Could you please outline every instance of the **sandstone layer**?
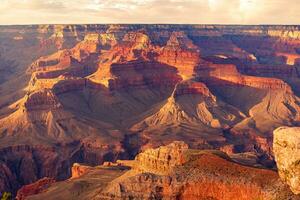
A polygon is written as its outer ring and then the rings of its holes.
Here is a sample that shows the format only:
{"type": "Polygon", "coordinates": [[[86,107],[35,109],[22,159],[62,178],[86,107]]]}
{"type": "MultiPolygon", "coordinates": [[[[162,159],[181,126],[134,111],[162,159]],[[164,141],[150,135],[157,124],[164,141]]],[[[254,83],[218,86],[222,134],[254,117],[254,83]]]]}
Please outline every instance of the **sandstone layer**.
{"type": "MultiPolygon", "coordinates": [[[[300,42],[298,26],[232,26],[210,25],[56,25],[0,26],[0,85],[0,166],[1,170],[0,192],[9,191],[15,193],[23,185],[32,183],[44,177],[60,180],[71,178],[71,167],[75,163],[84,163],[92,166],[121,159],[133,159],[140,151],[170,143],[176,140],[182,140],[191,147],[197,149],[215,149],[225,151],[237,162],[252,166],[275,168],[275,163],[272,148],[273,130],[281,126],[297,126],[300,122],[300,91],[299,64],[300,42]]],[[[168,158],[161,158],[164,163],[168,158]]]]}
{"type": "Polygon", "coordinates": [[[43,178],[34,183],[24,186],[19,190],[18,191],[16,198],[18,200],[24,200],[29,196],[41,193],[42,192],[43,192],[55,182],[56,181],[50,178],[43,178]]]}
{"type": "Polygon", "coordinates": [[[149,149],[142,153],[138,154],[135,160],[119,160],[118,164],[109,166],[99,166],[92,168],[86,173],[74,179],[66,181],[55,183],[51,186],[47,190],[36,195],[28,196],[28,200],[40,199],[44,198],[53,199],[60,197],[60,199],[70,199],[74,198],[81,199],[166,199],[192,199],[241,200],[264,199],[268,200],[295,199],[299,199],[299,196],[294,195],[285,184],[281,182],[276,172],[270,170],[243,166],[232,161],[228,155],[220,151],[205,151],[189,149],[187,145],[183,142],[175,142],[166,146],[162,146],[156,149],[149,149]]]}
{"type": "Polygon", "coordinates": [[[292,191],[296,194],[300,194],[300,174],[299,161],[300,157],[298,145],[300,140],[300,128],[296,127],[280,127],[274,131],[274,139],[273,146],[275,158],[277,165],[280,177],[289,185],[292,191]]]}

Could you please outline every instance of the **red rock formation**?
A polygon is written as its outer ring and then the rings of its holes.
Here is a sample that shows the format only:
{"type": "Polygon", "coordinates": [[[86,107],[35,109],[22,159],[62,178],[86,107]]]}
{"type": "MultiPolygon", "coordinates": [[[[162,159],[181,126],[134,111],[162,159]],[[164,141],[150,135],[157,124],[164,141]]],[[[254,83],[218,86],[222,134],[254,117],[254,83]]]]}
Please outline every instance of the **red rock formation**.
{"type": "Polygon", "coordinates": [[[73,91],[80,90],[81,90],[87,86],[86,79],[78,78],[74,78],[68,79],[70,78],[65,78],[53,86],[53,90],[55,93],[56,94],[61,94],[73,91]]]}
{"type": "Polygon", "coordinates": [[[299,143],[299,139],[300,127],[280,127],[274,131],[274,140],[273,142],[274,154],[278,169],[279,174],[282,180],[288,184],[293,192],[295,194],[300,195],[300,188],[299,165],[299,149],[298,147],[299,143]]]}
{"type": "Polygon", "coordinates": [[[112,64],[110,71],[115,78],[108,80],[108,87],[111,89],[117,89],[129,87],[143,87],[147,86],[151,87],[156,86],[173,86],[182,79],[177,75],[176,71],[173,67],[162,64],[156,62],[138,61],[133,61],[125,64],[112,64]]]}
{"type": "Polygon", "coordinates": [[[30,71],[42,71],[61,70],[70,67],[71,65],[76,63],[75,59],[72,59],[71,54],[72,53],[68,50],[61,50],[57,52],[50,56],[42,57],[33,63],[29,68],[30,71]]]}
{"type": "Polygon", "coordinates": [[[116,44],[116,40],[113,34],[104,34],[93,33],[85,35],[85,36],[83,41],[78,43],[75,47],[71,49],[72,55],[76,60],[80,62],[84,61],[89,58],[90,54],[96,54],[100,53],[101,49],[104,48],[108,48],[113,46],[116,44]]]}
{"type": "Polygon", "coordinates": [[[86,166],[76,163],[74,163],[71,170],[71,179],[77,178],[82,176],[83,175],[87,173],[91,170],[91,167],[90,166],[86,166]]]}
{"type": "Polygon", "coordinates": [[[169,145],[160,147],[156,149],[149,149],[144,152],[137,155],[135,159],[135,160],[138,164],[135,167],[136,170],[143,172],[152,172],[156,174],[168,174],[175,166],[183,164],[185,160],[184,159],[184,152],[188,149],[188,145],[183,142],[174,142],[170,144],[169,145]]]}
{"type": "MultiPolygon", "coordinates": [[[[300,81],[296,56],[300,46],[297,27],[268,26],[264,27],[256,26],[154,25],[46,25],[25,27],[0,27],[1,43],[4,47],[0,59],[0,95],[0,128],[1,148],[15,147],[1,153],[0,188],[13,191],[20,185],[30,183],[44,176],[66,179],[70,175],[68,169],[73,162],[86,162],[94,165],[107,161],[113,161],[120,157],[133,157],[141,149],[183,139],[191,146],[201,149],[216,148],[233,153],[244,153],[248,151],[255,154],[259,160],[266,158],[272,162],[270,142],[272,137],[269,133],[278,126],[298,124],[300,120],[300,112],[297,86],[300,81]],[[32,76],[28,86],[25,90],[25,68],[34,58],[38,58],[30,67],[28,71],[32,76]],[[295,59],[295,67],[286,65],[284,56],[295,59]],[[43,147],[56,147],[44,152],[43,147]],[[26,150],[18,146],[27,143],[26,150]],[[219,59],[205,62],[211,57],[219,59]],[[31,150],[37,144],[42,146],[31,150]],[[225,133],[230,128],[231,134],[225,133]],[[21,100],[14,103],[17,98],[21,100]]],[[[220,183],[212,181],[213,186],[220,183]]],[[[165,163],[162,168],[169,168],[165,163]]],[[[254,193],[258,190],[249,189],[254,193]]],[[[167,160],[162,158],[163,164],[167,160]]],[[[191,185],[192,190],[196,189],[191,185]]]]}
{"type": "Polygon", "coordinates": [[[159,59],[156,58],[159,54],[161,50],[151,44],[149,37],[144,32],[138,32],[136,33],[129,33],[125,35],[121,43],[116,45],[108,52],[101,57],[98,71],[93,75],[91,80],[95,82],[99,82],[111,89],[119,89],[124,87],[133,86],[139,87],[144,86],[160,86],[158,85],[174,86],[181,78],[177,75],[176,66],[172,65],[162,64],[159,59]]]}
{"type": "Polygon", "coordinates": [[[296,60],[300,58],[300,55],[296,54],[282,53],[278,53],[275,55],[280,56],[284,56],[286,59],[286,64],[289,65],[294,65],[296,61],[296,60]]]}
{"type": "MultiPolygon", "coordinates": [[[[122,82],[130,81],[128,85],[139,85],[143,84],[145,78],[140,76],[143,76],[142,72],[134,71],[142,68],[144,64],[143,62],[147,62],[151,59],[148,55],[152,50],[152,46],[148,36],[140,31],[138,32],[130,32],[126,34],[121,42],[115,45],[108,51],[103,53],[100,57],[100,61],[98,70],[91,77],[91,81],[96,83],[97,82],[104,85],[109,88],[114,89],[122,87],[122,82]],[[123,78],[126,80],[115,80],[115,76],[125,75],[126,77],[127,72],[124,74],[119,74],[117,73],[123,70],[127,70],[132,73],[133,77],[123,78]],[[134,64],[141,65],[136,67],[134,64]],[[139,75],[135,78],[134,75],[139,75]]],[[[128,72],[128,77],[130,74],[128,72]]]]}
{"type": "Polygon", "coordinates": [[[178,96],[192,94],[200,94],[207,97],[212,96],[212,95],[209,90],[205,84],[201,82],[189,81],[184,81],[177,85],[176,90],[175,88],[174,94],[175,98],[178,96]]]}
{"type": "Polygon", "coordinates": [[[31,184],[23,186],[22,188],[18,190],[16,198],[16,200],[24,200],[28,198],[26,197],[33,195],[44,192],[45,191],[56,181],[54,179],[45,177],[45,178],[39,180],[31,184]]]}
{"type": "Polygon", "coordinates": [[[238,72],[235,65],[225,64],[202,63],[201,65],[197,67],[197,76],[204,80],[209,80],[209,84],[214,85],[225,85],[247,86],[261,89],[282,90],[291,93],[291,87],[283,81],[279,79],[274,78],[270,78],[250,76],[243,75],[238,72]]]}
{"type": "Polygon", "coordinates": [[[166,46],[162,48],[161,52],[159,52],[158,61],[161,62],[165,63],[169,65],[174,66],[178,69],[179,72],[184,78],[192,76],[194,72],[194,68],[199,62],[200,57],[199,50],[187,36],[182,32],[173,32],[166,46]]]}
{"type": "Polygon", "coordinates": [[[217,151],[205,151],[188,149],[186,144],[182,142],[176,142],[169,145],[154,149],[147,150],[143,153],[139,154],[134,161],[119,161],[117,166],[98,166],[90,170],[83,176],[59,183],[59,187],[55,185],[45,192],[29,198],[33,200],[41,198],[51,198],[59,192],[63,193],[65,198],[71,199],[82,195],[94,197],[92,199],[124,199],[128,198],[137,199],[151,199],[155,198],[164,199],[223,199],[227,200],[232,199],[236,200],[240,199],[244,200],[259,199],[300,199],[297,196],[292,194],[287,185],[281,182],[276,172],[265,169],[249,167],[235,163],[224,153],[217,151]],[[76,186],[79,182],[86,187],[84,190],[79,190],[76,186]],[[61,188],[69,188],[67,192],[61,191],[61,188]],[[129,169],[121,165],[127,165],[134,168],[129,169]],[[170,155],[175,157],[168,159],[170,155]],[[83,184],[92,182],[94,184],[83,184]],[[163,171],[164,175],[160,175],[163,171]],[[88,195],[85,191],[89,191],[88,195]],[[97,187],[92,186],[97,185],[97,187]]]}
{"type": "Polygon", "coordinates": [[[42,110],[46,109],[48,110],[60,108],[61,106],[58,99],[54,93],[50,90],[44,89],[46,90],[40,90],[27,95],[24,100],[24,109],[29,110],[27,111],[36,110],[42,110]]]}
{"type": "Polygon", "coordinates": [[[154,150],[149,150],[137,156],[134,170],[143,168],[142,173],[130,171],[112,182],[105,188],[101,192],[96,195],[95,199],[111,198],[116,199],[122,199],[130,197],[136,199],[168,198],[193,199],[238,199],[249,200],[257,198],[266,199],[270,199],[277,198],[281,199],[288,198],[296,198],[280,180],[276,172],[269,170],[248,167],[237,164],[231,161],[229,157],[222,153],[217,151],[204,151],[188,150],[183,143],[176,143],[154,150]],[[177,152],[175,158],[179,160],[171,165],[166,164],[171,163],[166,158],[169,156],[174,156],[174,152],[177,152]],[[164,176],[158,175],[157,169],[166,169],[166,165],[168,169],[164,176]],[[170,151],[163,151],[162,155],[158,154],[164,149],[170,151]],[[143,166],[146,161],[148,164],[146,168],[143,166]],[[272,184],[276,182],[276,186],[272,184]]]}
{"type": "Polygon", "coordinates": [[[282,65],[274,65],[270,64],[266,65],[262,65],[256,64],[258,65],[243,66],[238,68],[243,72],[243,73],[254,76],[274,77],[277,78],[288,78],[292,77],[296,78],[298,76],[296,68],[293,66],[288,66],[288,65],[283,67],[282,65]]]}

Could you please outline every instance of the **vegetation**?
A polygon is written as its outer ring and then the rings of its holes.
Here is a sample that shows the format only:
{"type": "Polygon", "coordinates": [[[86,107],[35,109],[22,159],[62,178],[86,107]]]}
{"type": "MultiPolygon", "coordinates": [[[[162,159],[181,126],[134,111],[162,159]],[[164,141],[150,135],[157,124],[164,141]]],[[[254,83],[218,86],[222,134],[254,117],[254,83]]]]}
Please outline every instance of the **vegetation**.
{"type": "MultiPolygon", "coordinates": [[[[12,200],[13,198],[12,199],[12,194],[8,192],[4,192],[1,197],[1,200],[12,200]]],[[[0,193],[0,195],[1,195],[1,194],[0,193]]]]}

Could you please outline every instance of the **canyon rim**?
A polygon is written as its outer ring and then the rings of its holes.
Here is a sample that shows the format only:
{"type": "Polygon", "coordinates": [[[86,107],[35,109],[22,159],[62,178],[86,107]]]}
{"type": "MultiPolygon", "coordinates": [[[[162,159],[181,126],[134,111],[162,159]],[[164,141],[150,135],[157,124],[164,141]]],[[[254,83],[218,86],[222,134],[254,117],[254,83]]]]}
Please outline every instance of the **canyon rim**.
{"type": "Polygon", "coordinates": [[[182,1],[164,0],[134,1],[112,0],[106,1],[76,0],[71,2],[31,0],[22,1],[4,0],[0,6],[0,198],[23,200],[69,200],[73,199],[92,200],[160,199],[169,200],[300,200],[300,61],[300,33],[298,3],[293,0],[288,0],[289,4],[284,11],[280,1],[234,0],[192,0],[182,1]]]}

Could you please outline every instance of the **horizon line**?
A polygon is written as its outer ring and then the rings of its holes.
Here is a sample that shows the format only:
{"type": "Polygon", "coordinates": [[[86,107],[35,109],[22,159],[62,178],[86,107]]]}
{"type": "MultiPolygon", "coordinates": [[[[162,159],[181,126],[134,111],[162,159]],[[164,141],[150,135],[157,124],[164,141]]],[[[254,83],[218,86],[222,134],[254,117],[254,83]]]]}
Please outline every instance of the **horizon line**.
{"type": "Polygon", "coordinates": [[[268,23],[254,24],[249,24],[229,23],[219,23],[221,24],[215,23],[31,23],[33,24],[27,23],[23,23],[25,24],[0,24],[0,26],[24,26],[43,25],[203,25],[222,26],[300,26],[300,24],[277,24],[273,23],[267,24],[268,23]]]}

